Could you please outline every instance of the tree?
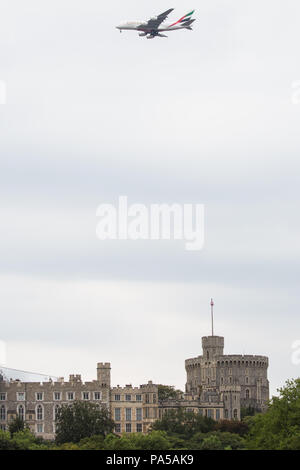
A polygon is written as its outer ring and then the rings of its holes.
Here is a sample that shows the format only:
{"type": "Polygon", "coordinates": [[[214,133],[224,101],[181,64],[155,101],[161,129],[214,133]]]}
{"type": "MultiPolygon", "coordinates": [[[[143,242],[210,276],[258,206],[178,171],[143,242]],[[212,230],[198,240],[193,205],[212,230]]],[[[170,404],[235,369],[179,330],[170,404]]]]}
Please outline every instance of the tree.
{"type": "Polygon", "coordinates": [[[152,430],[158,430],[165,431],[169,434],[173,435],[175,434],[185,439],[188,439],[198,432],[208,432],[214,430],[215,422],[210,418],[204,417],[200,415],[196,414],[192,412],[187,412],[180,408],[176,410],[169,410],[163,415],[162,419],[157,421],[152,425],[152,430]]]}
{"type": "Polygon", "coordinates": [[[104,450],[168,450],[172,448],[171,444],[166,433],[161,431],[154,431],[145,435],[141,433],[134,433],[128,434],[124,433],[121,437],[114,435],[109,435],[105,438],[104,445],[104,450]]]}
{"type": "Polygon", "coordinates": [[[69,442],[76,443],[82,439],[96,435],[100,435],[104,436],[109,433],[112,432],[115,426],[113,421],[111,419],[108,411],[106,408],[90,402],[76,401],[70,405],[64,405],[59,409],[56,421],[56,440],[57,444],[61,444],[69,442]]]}
{"type": "Polygon", "coordinates": [[[9,432],[7,432],[0,430],[0,450],[19,450],[19,448],[18,444],[11,439],[11,436],[9,432]]]}
{"type": "Polygon", "coordinates": [[[300,377],[298,379],[287,381],[285,387],[278,390],[280,397],[273,397],[268,409],[265,414],[258,414],[253,417],[246,418],[250,428],[247,438],[247,448],[257,450],[300,450],[300,377]]]}
{"type": "Polygon", "coordinates": [[[176,399],[177,398],[179,393],[183,393],[181,391],[177,390],[175,390],[173,386],[164,385],[160,384],[159,386],[158,384],[158,397],[159,401],[170,400],[176,399]]]}
{"type": "Polygon", "coordinates": [[[249,407],[241,408],[241,418],[242,420],[246,417],[250,416],[254,416],[257,412],[255,408],[250,406],[249,407]]]}
{"type": "Polygon", "coordinates": [[[24,420],[18,416],[16,418],[9,423],[9,431],[12,436],[16,433],[23,431],[27,428],[26,427],[24,420]]]}
{"type": "Polygon", "coordinates": [[[242,421],[228,420],[221,420],[215,424],[215,427],[216,431],[227,432],[237,434],[241,436],[242,436],[246,435],[249,429],[249,427],[247,423],[242,421]]]}
{"type": "Polygon", "coordinates": [[[217,432],[209,433],[204,438],[200,447],[198,447],[202,450],[239,450],[244,449],[245,445],[244,443],[244,439],[236,434],[234,434],[227,432],[221,432],[217,432]]]}

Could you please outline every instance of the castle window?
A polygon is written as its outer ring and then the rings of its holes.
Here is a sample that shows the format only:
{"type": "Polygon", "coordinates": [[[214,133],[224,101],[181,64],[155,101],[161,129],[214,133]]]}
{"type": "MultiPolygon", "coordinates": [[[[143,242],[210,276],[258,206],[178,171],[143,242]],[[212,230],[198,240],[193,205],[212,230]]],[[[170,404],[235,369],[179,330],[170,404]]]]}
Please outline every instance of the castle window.
{"type": "Polygon", "coordinates": [[[2,405],[0,409],[0,419],[1,421],[5,421],[6,419],[6,409],[4,405],[2,405]]]}
{"type": "Polygon", "coordinates": [[[209,418],[213,418],[213,410],[212,409],[208,409],[207,412],[207,417],[209,418]]]}
{"type": "Polygon", "coordinates": [[[234,409],[234,411],[233,416],[235,420],[238,418],[238,413],[237,409],[234,409]]]}
{"type": "Polygon", "coordinates": [[[138,421],[142,421],[142,408],[137,408],[136,411],[136,420],[138,421]]]}
{"type": "Polygon", "coordinates": [[[41,392],[37,392],[36,395],[36,400],[38,401],[42,401],[43,399],[43,393],[41,392]]]}
{"type": "Polygon", "coordinates": [[[116,394],[115,397],[115,401],[120,401],[121,400],[121,396],[118,394],[116,394]]]}
{"type": "Polygon", "coordinates": [[[247,376],[246,378],[246,384],[250,383],[249,382],[249,378],[247,376]]]}
{"type": "Polygon", "coordinates": [[[220,410],[218,409],[216,409],[216,420],[219,420],[220,418],[220,410]]]}
{"type": "Polygon", "coordinates": [[[0,401],[5,401],[6,399],[6,393],[0,393],[0,401]]]}
{"type": "Polygon", "coordinates": [[[74,400],[74,394],[75,396],[74,392],[67,392],[67,400],[71,401],[74,400]]]}
{"type": "Polygon", "coordinates": [[[131,395],[130,394],[126,394],[125,397],[125,401],[131,401],[131,395]]]}
{"type": "Polygon", "coordinates": [[[125,411],[125,417],[126,421],[131,421],[132,419],[132,409],[130,408],[126,408],[125,411]]]}
{"type": "Polygon", "coordinates": [[[137,423],[136,426],[136,431],[137,433],[141,433],[142,431],[142,424],[141,423],[137,423]]]}
{"type": "Polygon", "coordinates": [[[17,401],[25,401],[25,392],[17,392],[17,401]]]}
{"type": "Polygon", "coordinates": [[[224,382],[224,378],[222,377],[221,377],[221,384],[222,386],[224,382]]]}
{"type": "Polygon", "coordinates": [[[54,418],[55,422],[58,416],[59,409],[60,409],[59,405],[56,405],[54,408],[54,418]]]}
{"type": "Polygon", "coordinates": [[[246,389],[245,395],[247,400],[248,399],[250,398],[250,390],[248,389],[246,389]]]}
{"type": "Polygon", "coordinates": [[[149,403],[150,402],[149,398],[149,394],[147,393],[145,398],[147,399],[145,399],[146,403],[149,403]]]}
{"type": "Polygon", "coordinates": [[[59,392],[54,392],[54,400],[57,401],[61,400],[61,393],[59,392]]]}
{"type": "Polygon", "coordinates": [[[25,412],[24,407],[23,405],[19,405],[18,410],[18,415],[21,420],[24,420],[25,412]]]}
{"type": "Polygon", "coordinates": [[[229,383],[232,384],[232,377],[229,377],[229,383]]]}
{"type": "Polygon", "coordinates": [[[38,405],[36,409],[36,416],[38,421],[42,421],[43,419],[43,409],[42,405],[38,405]]]}
{"type": "Polygon", "coordinates": [[[209,351],[207,351],[207,360],[209,360],[209,351]]]}
{"type": "Polygon", "coordinates": [[[229,414],[227,408],[225,411],[225,419],[228,419],[229,414]]]}
{"type": "Polygon", "coordinates": [[[141,402],[142,400],[142,396],[143,395],[140,394],[136,395],[136,401],[137,401],[141,402]]]}
{"type": "Polygon", "coordinates": [[[101,392],[94,392],[94,400],[101,400],[101,392]]]}
{"type": "Polygon", "coordinates": [[[125,428],[126,433],[131,433],[131,423],[126,423],[125,428]]]}
{"type": "Polygon", "coordinates": [[[83,400],[89,400],[90,398],[90,393],[88,392],[82,392],[82,396],[83,400]]]}
{"type": "Polygon", "coordinates": [[[117,433],[121,433],[121,424],[119,423],[118,422],[115,426],[115,432],[117,433]]]}
{"type": "Polygon", "coordinates": [[[154,392],[153,397],[153,403],[156,403],[156,395],[154,392]]]}
{"type": "Polygon", "coordinates": [[[38,423],[36,429],[38,434],[39,433],[43,433],[43,430],[44,428],[42,423],[38,423]]]}
{"type": "Polygon", "coordinates": [[[115,408],[115,421],[121,421],[121,408],[115,408]]]}

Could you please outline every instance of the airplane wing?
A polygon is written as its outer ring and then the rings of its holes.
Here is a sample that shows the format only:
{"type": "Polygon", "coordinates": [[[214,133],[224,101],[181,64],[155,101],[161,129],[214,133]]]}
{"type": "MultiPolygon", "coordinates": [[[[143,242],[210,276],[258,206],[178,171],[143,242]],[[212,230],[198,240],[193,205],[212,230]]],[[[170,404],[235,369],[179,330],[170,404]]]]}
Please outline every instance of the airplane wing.
{"type": "Polygon", "coordinates": [[[150,19],[147,24],[147,28],[148,27],[151,29],[156,29],[166,20],[168,16],[174,9],[172,8],[161,14],[155,18],[150,19]]]}

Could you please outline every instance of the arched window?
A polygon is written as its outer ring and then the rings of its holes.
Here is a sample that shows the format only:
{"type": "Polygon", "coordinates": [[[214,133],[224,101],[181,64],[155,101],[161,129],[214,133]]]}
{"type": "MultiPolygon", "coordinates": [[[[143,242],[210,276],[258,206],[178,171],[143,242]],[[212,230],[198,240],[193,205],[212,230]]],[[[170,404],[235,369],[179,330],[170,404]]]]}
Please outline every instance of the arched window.
{"type": "Polygon", "coordinates": [[[1,421],[5,421],[6,419],[6,409],[4,405],[2,405],[0,409],[0,419],[1,421]]]}
{"type": "Polygon", "coordinates": [[[237,419],[238,417],[238,413],[237,409],[234,409],[234,411],[233,415],[234,419],[237,419]]]}
{"type": "Polygon", "coordinates": [[[42,421],[43,419],[43,409],[42,405],[38,405],[36,409],[36,417],[38,421],[42,421]]]}
{"type": "Polygon", "coordinates": [[[25,412],[24,407],[23,405],[19,405],[18,410],[18,415],[21,420],[24,420],[25,416],[25,412]]]}
{"type": "Polygon", "coordinates": [[[250,390],[248,389],[246,389],[246,393],[245,396],[246,394],[246,399],[249,399],[250,397],[250,390]]]}

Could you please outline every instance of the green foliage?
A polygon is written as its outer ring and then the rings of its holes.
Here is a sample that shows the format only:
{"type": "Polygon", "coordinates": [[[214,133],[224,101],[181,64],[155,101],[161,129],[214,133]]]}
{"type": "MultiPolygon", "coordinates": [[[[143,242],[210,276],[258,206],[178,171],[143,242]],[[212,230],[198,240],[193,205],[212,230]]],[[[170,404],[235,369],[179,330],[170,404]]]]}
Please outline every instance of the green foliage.
{"type": "Polygon", "coordinates": [[[17,444],[11,439],[11,434],[8,432],[7,432],[0,430],[0,450],[17,450],[19,449],[17,444]]]}
{"type": "Polygon", "coordinates": [[[279,397],[273,397],[273,398],[266,413],[257,415],[248,419],[248,423],[250,428],[247,438],[247,448],[257,450],[300,450],[300,379],[286,381],[286,386],[278,390],[280,394],[279,397]]]}
{"type": "Polygon", "coordinates": [[[80,439],[79,446],[81,450],[104,450],[104,439],[105,439],[103,435],[95,435],[81,440],[80,439]]]}
{"type": "Polygon", "coordinates": [[[111,434],[106,437],[104,441],[104,449],[107,450],[167,450],[171,448],[171,444],[166,433],[161,431],[154,431],[145,435],[141,433],[131,434],[123,434],[121,437],[111,434]]]}
{"type": "Polygon", "coordinates": [[[18,432],[25,430],[26,426],[24,420],[18,416],[15,419],[10,422],[9,427],[9,431],[11,435],[13,435],[18,432]]]}
{"type": "Polygon", "coordinates": [[[111,419],[108,410],[105,408],[93,403],[80,401],[76,401],[70,405],[64,405],[59,409],[56,422],[56,440],[57,444],[62,444],[70,442],[76,443],[85,438],[97,435],[105,436],[108,433],[112,432],[114,428],[114,423],[111,419]]]}
{"type": "Polygon", "coordinates": [[[257,412],[255,408],[248,406],[250,407],[241,408],[241,417],[242,421],[245,417],[251,416],[254,416],[257,412]]]}
{"type": "Polygon", "coordinates": [[[185,412],[182,408],[177,410],[170,410],[164,414],[161,420],[155,422],[152,426],[152,430],[158,430],[165,431],[169,434],[175,434],[185,439],[189,439],[195,434],[199,432],[208,432],[214,430],[215,422],[210,418],[204,417],[198,414],[185,412]]]}
{"type": "Polygon", "coordinates": [[[24,429],[24,430],[12,433],[8,432],[0,431],[0,450],[47,450],[52,444],[47,443],[40,438],[36,438],[32,432],[28,428],[24,429]]]}
{"type": "Polygon", "coordinates": [[[239,450],[245,448],[245,440],[239,435],[227,432],[215,431],[207,433],[196,433],[188,443],[188,449],[193,450],[239,450]]]}
{"type": "Polygon", "coordinates": [[[237,434],[241,436],[245,436],[248,432],[249,428],[248,423],[243,421],[221,420],[215,424],[215,430],[218,431],[230,433],[237,434]]]}
{"type": "Polygon", "coordinates": [[[171,399],[176,399],[178,395],[178,393],[182,393],[178,390],[176,391],[173,386],[163,385],[158,385],[158,397],[159,401],[162,401],[171,399]]]}

